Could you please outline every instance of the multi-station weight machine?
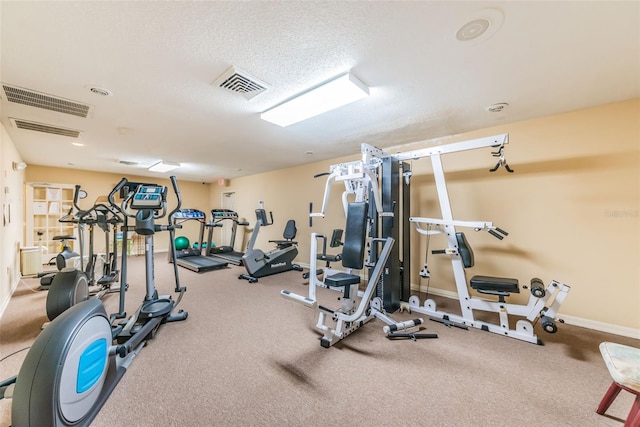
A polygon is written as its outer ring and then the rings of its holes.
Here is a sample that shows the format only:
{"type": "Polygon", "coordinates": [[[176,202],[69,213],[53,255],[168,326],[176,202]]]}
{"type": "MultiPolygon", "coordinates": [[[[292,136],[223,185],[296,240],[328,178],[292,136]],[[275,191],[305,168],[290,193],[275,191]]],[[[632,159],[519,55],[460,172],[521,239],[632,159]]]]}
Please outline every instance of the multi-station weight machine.
{"type": "MultiPolygon", "coordinates": [[[[507,134],[493,136],[400,153],[390,154],[367,144],[361,146],[362,160],[332,165],[327,179],[321,212],[311,213],[310,217],[323,217],[328,205],[331,185],[335,182],[343,182],[345,186],[342,201],[346,215],[349,205],[348,198],[369,202],[369,239],[393,239],[395,243],[386,258],[371,301],[373,308],[392,313],[401,307],[408,307],[413,312],[425,314],[448,325],[465,328],[472,327],[534,343],[540,343],[531,324],[540,319],[544,331],[551,333],[557,332],[556,317],[559,308],[571,288],[554,280],[545,287],[540,279],[532,279],[530,287],[522,286],[532,292],[527,305],[506,303],[505,297],[521,291],[517,279],[486,276],[473,276],[468,285],[464,269],[473,266],[473,253],[463,233],[456,231],[456,227],[484,231],[502,240],[508,233],[487,221],[463,221],[454,219],[441,158],[445,154],[492,147],[492,156],[499,158],[497,164],[488,171],[493,172],[502,167],[509,172],[514,172],[506,162],[504,151],[509,138],[507,134]],[[420,235],[444,234],[447,240],[447,248],[432,252],[446,254],[451,258],[461,314],[452,314],[437,310],[435,302],[429,298],[421,307],[419,297],[411,295],[410,273],[410,231],[413,224],[420,235]],[[410,179],[412,175],[408,161],[429,157],[431,161],[442,218],[409,217],[410,207],[410,179]],[[474,311],[494,312],[499,315],[499,325],[476,319],[474,311]],[[517,321],[514,330],[509,323],[509,314],[525,318],[517,321]],[[481,295],[470,295],[469,286],[481,295]]],[[[315,277],[317,240],[319,235],[313,232],[311,241],[310,294],[308,298],[293,295],[287,291],[281,292],[285,296],[315,307],[315,286],[330,287],[315,277]]],[[[370,260],[373,265],[378,256],[376,246],[370,246],[370,260]]],[[[421,271],[421,277],[429,274],[425,265],[421,271]]],[[[322,318],[322,313],[317,326],[321,329],[322,318]]]]}

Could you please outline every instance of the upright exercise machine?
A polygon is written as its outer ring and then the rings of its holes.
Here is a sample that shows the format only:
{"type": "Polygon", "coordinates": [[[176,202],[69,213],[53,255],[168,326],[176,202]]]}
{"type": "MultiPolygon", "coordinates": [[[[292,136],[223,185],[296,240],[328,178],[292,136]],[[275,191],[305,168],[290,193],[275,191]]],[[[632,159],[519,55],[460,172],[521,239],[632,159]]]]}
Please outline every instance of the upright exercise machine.
{"type": "MultiPolygon", "coordinates": [[[[322,347],[329,348],[375,318],[382,320],[386,325],[383,330],[389,338],[400,338],[399,333],[406,337],[410,334],[415,338],[437,338],[435,334],[415,334],[424,320],[419,319],[398,323],[387,315],[382,306],[382,300],[374,295],[394,243],[392,237],[367,239],[369,202],[352,202],[347,204],[347,214],[344,243],[341,260],[344,271],[325,273],[323,282],[309,281],[309,293],[307,297],[284,290],[280,291],[282,296],[300,303],[317,311],[319,316],[316,326],[324,334],[320,342],[322,347]],[[316,294],[317,285],[342,292],[341,305],[336,309],[319,303],[316,294]],[[358,291],[362,279],[359,272],[366,266],[370,268],[371,272],[364,291],[358,291]],[[373,246],[382,245],[381,251],[373,258],[374,251],[369,250],[366,262],[367,245],[373,246]]],[[[312,233],[310,262],[315,265],[318,234],[312,233]]]]}
{"type": "MultiPolygon", "coordinates": [[[[124,290],[126,286],[126,237],[124,238],[120,293],[120,312],[109,317],[100,300],[90,299],[74,306],[56,318],[37,337],[27,355],[16,380],[12,405],[12,427],[31,427],[88,426],[96,416],[147,340],[153,338],[158,328],[165,323],[185,320],[188,314],[183,311],[174,312],[187,288],[179,286],[177,266],[174,262],[176,285],[175,291],[180,294],[177,301],[168,296],[159,296],[154,283],[153,237],[156,232],[169,231],[173,238],[175,226],[170,213],[167,224],[156,224],[157,220],[167,215],[166,201],[167,187],[143,184],[128,193],[120,206],[115,204],[114,195],[129,182],[124,177],[109,195],[110,204],[115,207],[125,216],[124,235],[131,229],[145,238],[146,293],[142,303],[133,315],[127,320],[116,322],[118,318],[126,316],[124,312],[124,290]],[[135,226],[129,226],[126,218],[135,218],[135,226]]],[[[171,177],[171,183],[177,198],[177,210],[182,202],[175,177],[171,177]]]]}
{"type": "Polygon", "coordinates": [[[211,209],[211,223],[223,225],[223,221],[232,221],[230,241],[229,245],[223,245],[215,246],[211,245],[213,238],[213,227],[209,227],[208,241],[210,245],[207,250],[208,255],[214,258],[236,265],[242,265],[242,259],[244,252],[237,251],[234,249],[238,226],[248,226],[249,222],[239,220],[238,213],[229,209],[211,209]]]}
{"type": "MultiPolygon", "coordinates": [[[[228,267],[228,262],[210,257],[206,256],[202,246],[205,246],[204,237],[205,228],[209,227],[222,226],[218,224],[207,223],[205,213],[197,209],[179,209],[173,214],[173,218],[177,224],[181,224],[187,221],[196,221],[200,223],[198,246],[178,251],[175,248],[175,243],[173,239],[171,242],[171,251],[176,254],[177,264],[182,267],[200,273],[228,267]]],[[[171,263],[172,258],[168,259],[171,263]]]]}
{"type": "Polygon", "coordinates": [[[256,222],[246,252],[242,258],[243,263],[248,273],[239,275],[239,279],[244,279],[252,283],[258,282],[258,278],[283,272],[292,270],[303,271],[300,265],[293,263],[298,253],[297,246],[297,242],[293,241],[297,233],[297,229],[294,220],[288,220],[283,233],[284,240],[271,240],[268,242],[276,244],[276,248],[266,253],[260,249],[255,248],[255,242],[262,226],[268,226],[273,224],[273,215],[270,211],[270,222],[267,218],[266,211],[262,208],[255,210],[256,216],[256,222]]]}

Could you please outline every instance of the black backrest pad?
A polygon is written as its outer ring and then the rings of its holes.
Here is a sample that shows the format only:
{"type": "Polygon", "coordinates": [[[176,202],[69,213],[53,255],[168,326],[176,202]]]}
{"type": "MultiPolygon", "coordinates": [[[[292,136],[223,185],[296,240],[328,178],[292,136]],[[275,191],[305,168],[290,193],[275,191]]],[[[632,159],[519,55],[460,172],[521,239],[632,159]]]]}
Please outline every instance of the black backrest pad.
{"type": "Polygon", "coordinates": [[[344,244],[342,254],[342,264],[345,268],[362,269],[364,265],[364,257],[366,242],[367,216],[368,208],[368,203],[364,202],[353,202],[348,205],[344,244]]]}
{"type": "Polygon", "coordinates": [[[286,224],[285,228],[283,232],[283,237],[288,240],[291,240],[295,238],[297,233],[297,226],[296,228],[295,220],[291,219],[286,224]]]}
{"type": "Polygon", "coordinates": [[[458,245],[458,251],[460,255],[463,262],[464,267],[467,268],[473,267],[474,263],[474,255],[472,250],[466,239],[464,233],[460,232],[456,232],[456,237],[458,245]]]}

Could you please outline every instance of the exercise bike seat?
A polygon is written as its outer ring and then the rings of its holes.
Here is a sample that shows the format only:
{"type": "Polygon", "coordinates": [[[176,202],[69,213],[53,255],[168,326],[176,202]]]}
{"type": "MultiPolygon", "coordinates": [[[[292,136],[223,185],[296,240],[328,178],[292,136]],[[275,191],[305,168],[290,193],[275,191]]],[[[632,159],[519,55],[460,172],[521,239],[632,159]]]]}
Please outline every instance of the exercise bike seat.
{"type": "Polygon", "coordinates": [[[283,236],[285,240],[269,240],[270,243],[275,243],[279,249],[283,249],[297,244],[298,242],[293,241],[297,234],[297,228],[294,220],[288,220],[286,224],[285,228],[283,232],[283,236]]]}
{"type": "Polygon", "coordinates": [[[51,239],[54,240],[62,240],[60,241],[69,240],[76,240],[76,237],[72,235],[62,235],[58,236],[55,236],[51,239]]]}

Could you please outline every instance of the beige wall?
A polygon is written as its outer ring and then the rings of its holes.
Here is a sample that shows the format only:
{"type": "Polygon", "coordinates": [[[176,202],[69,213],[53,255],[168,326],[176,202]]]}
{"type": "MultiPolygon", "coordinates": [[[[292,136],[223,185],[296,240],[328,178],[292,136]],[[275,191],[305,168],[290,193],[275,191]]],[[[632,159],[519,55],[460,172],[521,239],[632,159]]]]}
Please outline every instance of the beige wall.
{"type": "MultiPolygon", "coordinates": [[[[476,265],[468,274],[484,274],[518,278],[525,285],[531,277],[539,277],[546,282],[555,279],[572,287],[560,314],[570,323],[640,338],[640,122],[640,99],[628,101],[516,123],[503,125],[455,136],[388,149],[390,153],[417,149],[439,143],[449,143],[503,133],[511,135],[505,157],[515,173],[509,174],[503,169],[491,174],[487,171],[497,162],[488,149],[445,155],[443,159],[454,217],[463,220],[487,220],[511,233],[501,242],[487,234],[465,230],[476,257],[476,265]]],[[[254,210],[261,199],[266,209],[274,212],[275,225],[262,229],[256,247],[270,249],[268,239],[280,238],[286,219],[295,219],[298,225],[299,262],[308,264],[310,232],[331,233],[331,229],[343,227],[344,216],[340,209],[341,186],[334,183],[331,196],[332,204],[325,219],[314,219],[313,228],[308,225],[309,202],[318,210],[322,201],[325,179],[313,179],[314,174],[328,170],[331,164],[360,159],[359,152],[352,156],[233,180],[225,187],[211,186],[212,207],[220,206],[222,192],[235,192],[239,214],[255,222],[254,210]]],[[[411,162],[414,173],[411,184],[412,202],[411,216],[441,217],[428,158],[411,162]]],[[[429,285],[432,291],[451,296],[455,290],[450,264],[446,258],[429,255],[429,265],[432,276],[429,285]]],[[[425,239],[413,230],[411,243],[412,259],[412,287],[426,289],[427,283],[417,276],[425,257],[425,239]]],[[[430,249],[444,247],[444,241],[434,237],[430,249]]],[[[525,302],[527,294],[511,297],[512,302],[525,302]]]]}
{"type": "MultiPolygon", "coordinates": [[[[468,273],[499,275],[518,278],[524,285],[534,275],[546,281],[555,279],[572,287],[560,314],[570,323],[640,338],[640,129],[640,99],[628,101],[486,129],[436,140],[404,145],[388,152],[407,151],[439,143],[448,143],[508,132],[511,139],[506,151],[507,160],[516,172],[508,175],[503,169],[493,174],[487,171],[497,162],[488,149],[448,155],[443,158],[454,217],[458,219],[491,221],[511,234],[501,242],[484,233],[466,232],[475,252],[477,265],[468,273]]],[[[324,219],[316,218],[310,228],[308,222],[309,202],[317,212],[322,202],[325,178],[314,179],[312,175],[327,171],[331,164],[360,159],[359,152],[347,157],[231,180],[228,186],[208,185],[192,182],[180,182],[185,207],[208,211],[222,206],[222,192],[235,192],[237,213],[255,223],[254,211],[259,201],[274,214],[274,226],[262,228],[256,246],[268,251],[271,247],[267,240],[280,238],[287,219],[295,219],[298,227],[299,263],[309,264],[309,237],[312,231],[330,234],[334,228],[344,228],[344,217],[339,200],[342,189],[338,183],[332,187],[331,204],[324,219]]],[[[11,199],[13,236],[3,227],[0,263],[3,280],[0,297],[5,299],[12,280],[16,281],[16,247],[23,237],[22,230],[15,232],[16,220],[22,225],[21,208],[23,201],[21,176],[11,170],[11,160],[21,160],[3,128],[1,164],[4,182],[9,181],[9,197],[3,193],[3,201],[11,199]]],[[[109,191],[120,179],[121,175],[30,165],[26,170],[25,181],[79,184],[89,193],[88,202],[109,191]]],[[[440,216],[428,158],[412,161],[412,216],[440,216]]],[[[450,295],[455,291],[450,266],[446,259],[429,255],[429,265],[432,275],[429,285],[432,291],[450,295]]],[[[412,287],[426,289],[427,284],[417,276],[425,255],[425,239],[412,231],[412,287]]],[[[178,232],[194,242],[198,233],[196,223],[178,232]]],[[[159,233],[156,242],[156,250],[167,250],[169,233],[159,233]]],[[[168,184],[168,178],[151,179],[132,175],[128,179],[168,184]]],[[[434,237],[430,249],[445,244],[434,237]]],[[[514,302],[524,300],[524,294],[512,298],[514,302]]]]}
{"type": "Polygon", "coordinates": [[[0,220],[0,317],[20,279],[20,269],[19,248],[23,246],[23,225],[24,221],[23,208],[23,183],[25,171],[14,171],[12,167],[13,162],[23,162],[21,157],[2,124],[0,124],[0,197],[2,208],[2,216],[0,220]]]}

